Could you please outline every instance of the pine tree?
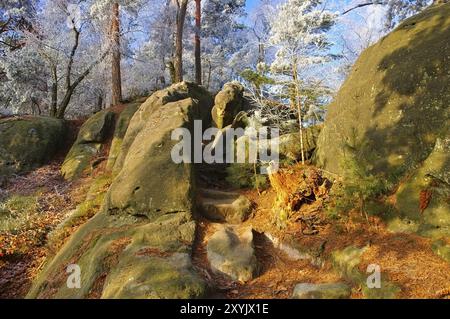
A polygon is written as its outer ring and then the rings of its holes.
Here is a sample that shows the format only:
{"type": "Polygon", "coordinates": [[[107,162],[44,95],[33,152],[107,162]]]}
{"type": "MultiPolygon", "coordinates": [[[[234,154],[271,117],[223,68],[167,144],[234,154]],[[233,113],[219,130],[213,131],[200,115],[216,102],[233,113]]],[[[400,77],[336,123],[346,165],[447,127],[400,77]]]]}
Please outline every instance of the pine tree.
{"type": "Polygon", "coordinates": [[[272,64],[272,70],[292,78],[286,83],[293,92],[291,99],[292,107],[297,110],[298,116],[302,163],[306,162],[303,141],[303,125],[302,112],[304,112],[302,85],[301,79],[303,70],[309,66],[314,64],[325,63],[328,59],[327,50],[330,46],[326,33],[331,27],[335,21],[336,14],[324,9],[322,0],[289,0],[278,8],[278,13],[272,22],[270,42],[278,48],[274,62],[272,64]]]}

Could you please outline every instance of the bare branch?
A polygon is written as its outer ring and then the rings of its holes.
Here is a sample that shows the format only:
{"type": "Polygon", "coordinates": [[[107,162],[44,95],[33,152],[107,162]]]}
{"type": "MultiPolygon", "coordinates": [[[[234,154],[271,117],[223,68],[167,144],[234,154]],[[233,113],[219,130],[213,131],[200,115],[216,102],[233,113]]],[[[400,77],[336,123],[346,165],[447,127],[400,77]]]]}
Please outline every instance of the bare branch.
{"type": "Polygon", "coordinates": [[[360,4],[359,4],[349,9],[344,11],[341,15],[344,15],[350,12],[359,8],[365,7],[371,5],[380,5],[384,4],[379,1],[370,1],[372,2],[368,2],[360,4]]]}

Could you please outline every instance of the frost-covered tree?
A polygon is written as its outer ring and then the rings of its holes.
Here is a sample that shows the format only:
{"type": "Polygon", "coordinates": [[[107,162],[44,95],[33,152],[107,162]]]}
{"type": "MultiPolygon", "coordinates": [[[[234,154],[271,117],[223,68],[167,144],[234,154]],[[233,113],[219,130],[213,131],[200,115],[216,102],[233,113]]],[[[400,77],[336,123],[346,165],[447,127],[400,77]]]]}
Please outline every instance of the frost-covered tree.
{"type": "Polygon", "coordinates": [[[146,38],[140,43],[131,55],[130,62],[128,69],[125,75],[125,81],[126,95],[136,96],[137,95],[148,94],[149,91],[162,88],[175,81],[174,66],[173,62],[175,51],[175,31],[176,8],[171,0],[160,0],[162,1],[153,2],[149,8],[145,7],[141,15],[146,17],[146,21],[142,23],[145,27],[146,33],[146,38]]]}
{"type": "Polygon", "coordinates": [[[267,47],[269,40],[271,28],[271,22],[272,16],[276,14],[275,9],[273,5],[271,0],[261,0],[260,3],[255,10],[251,13],[249,21],[249,27],[251,36],[255,38],[257,44],[258,50],[258,63],[266,63],[266,55],[267,47]]]}
{"type": "Polygon", "coordinates": [[[2,0],[0,3],[0,54],[5,50],[17,49],[21,45],[21,36],[19,31],[24,30],[32,31],[32,23],[36,13],[37,0],[2,0]]]}
{"type": "Polygon", "coordinates": [[[276,55],[271,67],[273,72],[277,73],[286,78],[286,86],[289,91],[291,99],[292,107],[297,109],[300,129],[300,136],[302,163],[304,163],[305,158],[303,144],[303,124],[302,115],[306,98],[305,90],[306,86],[303,79],[306,77],[308,68],[314,65],[321,64],[329,61],[330,57],[329,51],[330,45],[326,33],[334,23],[336,14],[324,9],[322,0],[289,0],[278,7],[278,14],[273,18],[271,32],[270,43],[277,47],[276,55]]]}
{"type": "Polygon", "coordinates": [[[99,36],[90,20],[87,11],[86,3],[82,2],[76,6],[65,0],[54,0],[46,2],[41,10],[37,13],[32,26],[32,31],[20,31],[24,42],[19,49],[10,52],[0,59],[0,66],[5,72],[6,79],[0,88],[3,103],[18,110],[30,109],[49,114],[56,117],[63,118],[81,83],[87,79],[92,72],[108,54],[109,46],[99,46],[99,36]],[[31,72],[34,77],[28,77],[31,72]]]}
{"type": "Polygon", "coordinates": [[[244,26],[240,20],[245,14],[245,0],[204,0],[202,10],[202,28],[201,32],[203,48],[202,46],[203,83],[207,88],[218,89],[226,82],[240,71],[234,68],[234,63],[236,62],[235,55],[244,47],[247,42],[246,30],[244,30],[244,26]]]}
{"type": "Polygon", "coordinates": [[[103,23],[104,42],[111,42],[111,53],[110,57],[111,67],[111,105],[117,105],[123,100],[122,87],[122,73],[121,66],[123,51],[127,49],[121,43],[127,40],[124,36],[134,28],[136,28],[136,24],[132,22],[138,15],[138,13],[146,3],[148,1],[142,0],[93,0],[91,8],[91,15],[103,23]],[[121,24],[127,21],[126,14],[132,17],[126,29],[121,24]]]}

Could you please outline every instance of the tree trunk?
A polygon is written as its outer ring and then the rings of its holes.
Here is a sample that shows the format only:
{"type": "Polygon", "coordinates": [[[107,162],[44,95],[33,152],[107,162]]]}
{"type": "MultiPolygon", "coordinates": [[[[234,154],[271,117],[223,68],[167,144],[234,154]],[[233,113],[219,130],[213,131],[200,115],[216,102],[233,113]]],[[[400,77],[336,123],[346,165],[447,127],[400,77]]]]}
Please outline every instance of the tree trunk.
{"type": "Polygon", "coordinates": [[[112,49],[112,104],[115,105],[120,104],[122,100],[121,72],[121,68],[120,64],[121,60],[120,47],[120,24],[119,5],[117,2],[113,4],[112,13],[111,31],[112,49]]]}
{"type": "Polygon", "coordinates": [[[200,85],[202,84],[201,58],[201,45],[200,41],[201,21],[201,0],[195,0],[196,2],[195,22],[196,26],[195,33],[195,40],[194,38],[195,50],[194,54],[195,56],[195,79],[197,84],[200,85]]]}
{"type": "Polygon", "coordinates": [[[172,84],[173,84],[177,82],[176,79],[176,73],[174,65],[175,64],[171,61],[170,60],[167,64],[167,69],[168,67],[171,83],[172,84]]]}
{"type": "Polygon", "coordinates": [[[188,0],[177,0],[177,7],[176,28],[175,51],[174,68],[175,66],[175,82],[183,82],[183,67],[182,63],[183,43],[183,35],[184,25],[186,14],[188,0]]]}
{"type": "Polygon", "coordinates": [[[212,61],[208,60],[208,67],[209,65],[208,70],[207,85],[207,87],[205,88],[209,89],[211,76],[212,67],[211,62],[212,61]]]}
{"type": "Polygon", "coordinates": [[[265,52],[264,43],[260,42],[258,45],[258,63],[262,63],[265,62],[265,52]]]}
{"type": "Polygon", "coordinates": [[[72,86],[67,89],[63,99],[60,104],[57,114],[56,118],[62,119],[64,118],[65,112],[76,87],[72,86]]]}
{"type": "Polygon", "coordinates": [[[100,112],[103,108],[103,95],[101,94],[99,94],[97,98],[97,103],[95,113],[100,112]]]}
{"type": "Polygon", "coordinates": [[[300,88],[300,84],[298,78],[298,67],[297,62],[298,61],[294,60],[293,65],[293,77],[295,88],[295,99],[297,107],[298,114],[299,128],[300,139],[301,157],[302,162],[303,166],[305,164],[305,160],[303,136],[303,124],[301,110],[302,110],[301,103],[300,88]]]}
{"type": "Polygon", "coordinates": [[[57,75],[57,69],[55,65],[54,64],[51,68],[52,81],[51,92],[51,105],[50,116],[55,117],[57,116],[57,103],[58,91],[58,87],[57,80],[58,82],[57,75]]]}
{"type": "Polygon", "coordinates": [[[69,86],[67,88],[63,99],[59,105],[57,112],[56,117],[62,119],[64,118],[65,112],[72,96],[75,90],[78,86],[90,73],[94,68],[97,65],[105,59],[108,54],[109,54],[110,48],[107,49],[100,57],[100,58],[92,63],[74,82],[69,86]]]}

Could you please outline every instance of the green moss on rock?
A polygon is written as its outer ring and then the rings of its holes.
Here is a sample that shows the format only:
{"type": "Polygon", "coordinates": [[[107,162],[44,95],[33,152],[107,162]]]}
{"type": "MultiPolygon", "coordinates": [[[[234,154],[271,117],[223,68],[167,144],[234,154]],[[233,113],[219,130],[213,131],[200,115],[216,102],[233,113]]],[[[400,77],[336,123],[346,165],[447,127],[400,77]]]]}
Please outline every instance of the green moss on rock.
{"type": "MultiPolygon", "coordinates": [[[[362,53],[328,111],[324,127],[319,137],[314,158],[315,162],[326,170],[346,178],[352,174],[344,163],[354,156],[365,169],[368,177],[372,176],[385,184],[384,195],[396,190],[396,213],[387,219],[389,229],[401,231],[416,231],[422,235],[433,237],[448,236],[450,221],[450,183],[448,175],[450,171],[449,125],[450,77],[450,56],[445,53],[450,51],[450,3],[431,7],[417,15],[405,20],[392,32],[362,53]]],[[[353,183],[360,183],[361,178],[356,178],[353,183]]]]}
{"type": "Polygon", "coordinates": [[[396,205],[402,217],[419,222],[421,225],[418,230],[422,235],[433,237],[450,236],[450,137],[448,128],[436,141],[435,147],[428,157],[414,173],[405,182],[401,184],[396,194],[396,205]],[[431,197],[428,203],[425,203],[426,199],[420,196],[427,192],[431,197]]]}
{"type": "Polygon", "coordinates": [[[174,130],[178,128],[185,128],[192,131],[193,123],[195,119],[203,120],[203,128],[209,127],[209,120],[204,120],[202,114],[209,114],[212,106],[212,101],[208,92],[205,97],[199,96],[203,89],[191,83],[183,82],[153,94],[138,110],[131,121],[124,140],[115,168],[121,167],[109,191],[107,200],[109,213],[117,213],[121,212],[153,218],[167,212],[190,211],[192,206],[192,190],[193,168],[191,164],[183,163],[175,163],[172,157],[172,151],[179,142],[171,137],[174,130]],[[168,100],[173,102],[162,103],[168,100]]]}
{"type": "Polygon", "coordinates": [[[132,117],[142,103],[131,103],[125,107],[123,111],[119,115],[115,125],[114,134],[109,153],[107,165],[107,170],[112,170],[122,145],[123,139],[125,135],[132,117]]]}
{"type": "Polygon", "coordinates": [[[82,173],[88,168],[91,161],[100,150],[107,138],[114,119],[114,113],[108,110],[103,110],[103,111],[96,113],[85,122],[80,129],[77,139],[65,158],[61,168],[61,173],[64,178],[68,180],[73,180],[81,176],[82,173]]]}
{"type": "Polygon", "coordinates": [[[88,143],[101,143],[105,141],[109,132],[108,132],[114,119],[114,113],[108,110],[104,110],[95,114],[88,119],[81,127],[77,137],[77,144],[88,143]]]}
{"type": "Polygon", "coordinates": [[[28,116],[20,118],[8,118],[0,120],[0,176],[7,175],[29,171],[42,165],[49,161],[62,145],[66,137],[66,127],[63,121],[54,118],[44,117],[34,117],[28,116]]]}
{"type": "Polygon", "coordinates": [[[396,183],[406,174],[415,169],[429,156],[433,149],[439,134],[447,124],[449,116],[448,102],[450,98],[449,82],[450,58],[445,52],[450,51],[450,4],[430,8],[417,15],[406,20],[380,41],[363,52],[354,66],[350,75],[329,108],[324,127],[319,137],[315,160],[321,166],[334,173],[344,175],[345,167],[340,166],[347,150],[357,148],[362,157],[370,164],[370,171],[396,183]]]}
{"type": "Polygon", "coordinates": [[[190,82],[181,82],[154,93],[141,105],[132,118],[129,124],[127,131],[123,140],[121,148],[114,165],[113,173],[117,174],[123,166],[129,151],[137,136],[146,126],[151,119],[156,120],[153,116],[159,109],[169,103],[185,100],[190,98],[193,102],[193,108],[189,111],[194,119],[202,120],[204,130],[211,125],[211,110],[213,103],[213,99],[210,93],[202,87],[190,82]]]}
{"type": "Polygon", "coordinates": [[[369,288],[367,284],[367,277],[370,275],[362,273],[358,268],[361,262],[361,257],[366,249],[365,247],[359,248],[353,246],[349,246],[344,249],[333,252],[331,256],[332,265],[342,276],[356,285],[360,286],[364,297],[368,299],[391,299],[396,298],[401,289],[394,284],[382,278],[381,279],[381,288],[369,288]]]}

